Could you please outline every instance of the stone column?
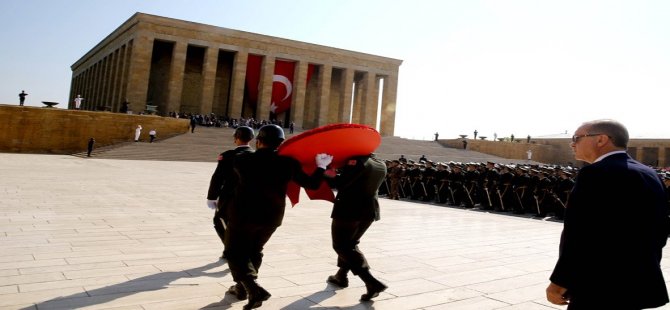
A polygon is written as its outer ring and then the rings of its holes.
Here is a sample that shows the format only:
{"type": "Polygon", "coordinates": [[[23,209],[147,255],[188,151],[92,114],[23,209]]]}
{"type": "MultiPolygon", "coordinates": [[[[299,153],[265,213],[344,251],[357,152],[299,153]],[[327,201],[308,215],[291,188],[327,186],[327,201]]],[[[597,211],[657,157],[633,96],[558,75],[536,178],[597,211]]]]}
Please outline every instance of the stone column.
{"type": "Polygon", "coordinates": [[[351,118],[351,123],[358,124],[364,124],[364,118],[363,111],[365,96],[364,96],[366,88],[365,82],[367,77],[367,72],[357,74],[354,71],[354,78],[355,84],[353,92],[353,100],[351,118]]]}
{"type": "Polygon", "coordinates": [[[103,93],[101,102],[97,105],[102,107],[110,105],[110,100],[111,84],[112,80],[111,78],[112,74],[113,60],[113,53],[111,53],[104,58],[105,68],[104,76],[103,93]]]}
{"type": "MultiPolygon", "coordinates": [[[[95,64],[94,64],[87,69],[87,85],[85,91],[85,93],[81,94],[85,99],[83,104],[82,105],[82,109],[88,109],[89,104],[89,100],[91,103],[93,99],[95,80],[95,68],[96,68],[95,64]]],[[[73,105],[72,106],[74,107],[74,103],[72,103],[73,105]]],[[[72,97],[71,100],[72,102],[72,97]]]]}
{"type": "Polygon", "coordinates": [[[305,100],[307,85],[307,74],[309,63],[304,61],[300,61],[295,65],[297,66],[295,71],[293,87],[294,91],[292,100],[293,100],[291,108],[291,115],[290,120],[294,122],[295,128],[303,128],[304,120],[305,100]]]}
{"type": "Polygon", "coordinates": [[[324,64],[321,68],[319,76],[318,85],[318,109],[317,118],[316,122],[317,126],[321,126],[325,125],[329,123],[328,117],[330,108],[330,92],[332,69],[331,65],[324,64]]]}
{"type": "Polygon", "coordinates": [[[153,38],[147,36],[142,33],[138,33],[138,36],[134,38],[132,46],[128,60],[129,66],[127,73],[128,77],[126,84],[127,93],[127,99],[130,101],[129,110],[136,114],[145,109],[151,65],[151,59],[153,47],[153,38]]]}
{"type": "Polygon", "coordinates": [[[379,131],[382,136],[392,136],[394,135],[397,89],[398,77],[397,72],[393,75],[387,76],[384,78],[384,82],[382,96],[382,104],[380,114],[381,112],[379,131]]]}
{"type": "Polygon", "coordinates": [[[99,66],[100,68],[98,61],[92,65],[91,86],[89,93],[86,96],[81,108],[83,109],[90,110],[93,103],[97,100],[98,92],[97,93],[100,78],[99,75],[99,66]]]}
{"type": "Polygon", "coordinates": [[[130,57],[132,50],[132,41],[125,43],[123,50],[123,57],[121,70],[120,93],[120,97],[123,102],[127,99],[127,91],[129,75],[130,57]]]}
{"type": "Polygon", "coordinates": [[[351,123],[352,96],[355,70],[350,68],[345,68],[343,74],[343,87],[342,94],[343,100],[340,118],[338,122],[345,123],[351,123]]]}
{"type": "Polygon", "coordinates": [[[114,51],[114,59],[112,80],[111,101],[111,111],[115,112],[118,111],[120,104],[119,100],[120,92],[120,87],[121,61],[122,55],[121,50],[121,46],[114,51]]]}
{"type": "Polygon", "coordinates": [[[108,105],[108,92],[110,79],[109,79],[111,59],[111,55],[107,55],[102,59],[103,65],[103,78],[101,92],[101,98],[95,107],[102,107],[108,105]]]}
{"type": "Polygon", "coordinates": [[[98,105],[99,106],[103,100],[104,87],[105,65],[105,59],[103,56],[98,62],[98,69],[97,78],[98,80],[95,95],[94,101],[88,103],[92,104],[90,108],[94,111],[98,105]]]}
{"type": "Polygon", "coordinates": [[[248,53],[246,50],[236,52],[232,72],[232,77],[230,97],[229,102],[230,107],[229,114],[230,118],[240,118],[242,113],[243,100],[244,96],[246,74],[248,58],[248,53]]]}
{"type": "Polygon", "coordinates": [[[371,72],[367,72],[364,80],[363,97],[361,109],[361,116],[360,120],[362,124],[369,126],[376,129],[376,124],[378,101],[376,100],[378,97],[378,81],[375,73],[371,72]]]}
{"type": "Polygon", "coordinates": [[[181,108],[181,99],[183,86],[185,66],[188,46],[187,42],[181,41],[176,41],[174,44],[170,68],[170,74],[168,82],[168,91],[166,112],[179,112],[181,108]]]}
{"type": "Polygon", "coordinates": [[[259,88],[259,96],[257,105],[256,110],[256,119],[259,121],[265,120],[269,120],[270,107],[272,98],[272,88],[274,71],[275,63],[275,57],[270,55],[266,55],[263,60],[260,83],[259,88]]]}
{"type": "Polygon", "coordinates": [[[215,85],[219,51],[218,48],[209,46],[206,50],[204,62],[203,67],[203,80],[201,100],[200,107],[200,114],[208,114],[212,112],[212,108],[214,92],[215,85]]]}
{"type": "Polygon", "coordinates": [[[361,122],[373,128],[377,128],[377,111],[379,107],[379,80],[374,72],[368,72],[365,83],[366,84],[365,93],[365,98],[363,101],[363,106],[361,122]]]}

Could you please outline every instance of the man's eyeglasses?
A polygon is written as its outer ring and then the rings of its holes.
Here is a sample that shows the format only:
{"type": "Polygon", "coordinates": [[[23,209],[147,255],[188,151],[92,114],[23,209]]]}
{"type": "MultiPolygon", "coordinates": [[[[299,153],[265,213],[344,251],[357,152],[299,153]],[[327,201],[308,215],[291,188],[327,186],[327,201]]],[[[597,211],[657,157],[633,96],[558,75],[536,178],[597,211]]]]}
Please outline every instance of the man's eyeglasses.
{"type": "Polygon", "coordinates": [[[594,133],[590,134],[578,135],[573,135],[571,139],[572,143],[577,143],[581,138],[585,137],[589,137],[593,136],[604,135],[601,133],[594,133]]]}

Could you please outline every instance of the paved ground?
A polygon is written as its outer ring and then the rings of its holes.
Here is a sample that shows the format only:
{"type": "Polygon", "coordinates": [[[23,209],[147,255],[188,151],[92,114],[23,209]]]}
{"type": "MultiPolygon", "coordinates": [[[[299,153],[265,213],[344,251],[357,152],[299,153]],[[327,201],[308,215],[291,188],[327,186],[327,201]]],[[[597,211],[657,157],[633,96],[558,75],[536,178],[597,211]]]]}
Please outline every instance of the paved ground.
{"type": "MultiPolygon", "coordinates": [[[[223,294],[232,281],[225,263],[217,260],[222,248],[211,225],[212,211],[205,207],[205,192],[215,163],[94,159],[55,155],[0,154],[0,309],[241,309],[243,304],[223,294]]],[[[328,203],[307,201],[304,197],[299,205],[287,211],[285,221],[267,245],[259,280],[273,295],[260,309],[431,309],[553,309],[543,298],[547,279],[556,259],[561,223],[425,204],[382,199],[382,220],[375,223],[364,237],[361,246],[377,276],[390,286],[375,302],[360,303],[358,299],[365,289],[361,281],[353,279],[349,288],[336,290],[324,280],[336,270],[334,253],[330,247],[328,203]]],[[[663,266],[668,272],[670,261],[664,258],[663,266]]]]}

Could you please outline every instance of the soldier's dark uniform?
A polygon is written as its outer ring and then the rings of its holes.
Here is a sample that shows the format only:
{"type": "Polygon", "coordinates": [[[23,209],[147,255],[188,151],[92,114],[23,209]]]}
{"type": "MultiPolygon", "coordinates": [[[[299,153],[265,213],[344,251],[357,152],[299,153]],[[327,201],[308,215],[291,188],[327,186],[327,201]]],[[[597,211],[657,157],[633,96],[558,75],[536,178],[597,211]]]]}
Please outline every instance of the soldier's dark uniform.
{"type": "Polygon", "coordinates": [[[526,191],[524,203],[525,211],[528,213],[533,213],[537,214],[538,210],[536,198],[536,194],[540,182],[539,171],[533,168],[529,169],[529,182],[526,191]]]}
{"type": "Polygon", "coordinates": [[[528,187],[531,181],[530,176],[526,173],[526,169],[518,166],[515,170],[515,174],[512,180],[513,188],[513,199],[514,197],[513,209],[514,213],[519,214],[525,213],[525,204],[529,195],[532,194],[528,189],[528,187]]]}
{"type": "Polygon", "coordinates": [[[499,173],[493,162],[488,162],[486,171],[484,174],[484,181],[482,191],[482,206],[486,209],[494,209],[498,210],[501,208],[500,203],[498,198],[497,200],[497,189],[499,178],[499,173]]]}
{"type": "Polygon", "coordinates": [[[464,186],[465,176],[459,164],[454,164],[448,178],[449,182],[450,194],[452,198],[452,205],[456,206],[460,206],[463,201],[465,195],[464,190],[464,186]]]}
{"type": "Polygon", "coordinates": [[[360,239],[373,222],[380,219],[380,212],[377,192],[388,171],[382,162],[373,156],[357,156],[348,160],[344,167],[338,170],[337,176],[329,183],[338,190],[331,214],[332,221],[331,230],[333,248],[338,255],[337,264],[339,268],[337,274],[329,277],[328,282],[344,287],[348,286],[347,273],[350,271],[361,278],[366,285],[367,293],[361,296],[361,300],[365,301],[375,297],[387,287],[371,275],[368,263],[358,246],[360,239]]]}
{"type": "Polygon", "coordinates": [[[402,188],[401,190],[405,197],[405,198],[416,199],[414,196],[414,178],[420,173],[419,168],[414,165],[414,162],[410,162],[405,164],[405,168],[403,171],[403,175],[401,184],[402,188]]]}
{"type": "Polygon", "coordinates": [[[228,220],[227,208],[226,207],[229,199],[231,198],[236,178],[233,172],[233,161],[235,156],[240,153],[253,152],[253,149],[249,146],[241,146],[231,150],[225,151],[219,155],[217,166],[211,178],[207,198],[209,200],[218,200],[217,207],[213,220],[215,229],[220,239],[224,244],[225,228],[222,222],[228,220]]]}
{"type": "Polygon", "coordinates": [[[558,205],[556,205],[554,210],[555,216],[559,219],[563,219],[565,210],[565,205],[568,199],[575,182],[572,178],[572,174],[567,171],[563,171],[560,173],[561,179],[557,183],[555,192],[558,205]]]}
{"type": "Polygon", "coordinates": [[[435,179],[436,183],[435,184],[437,192],[436,202],[441,203],[446,203],[450,195],[448,186],[449,186],[448,176],[450,172],[446,168],[446,164],[442,163],[438,163],[438,168],[435,174],[435,179]]]}
{"type": "Polygon", "coordinates": [[[292,158],[278,155],[276,148],[284,139],[283,130],[277,125],[264,125],[259,131],[257,139],[265,144],[272,142],[264,147],[259,147],[256,152],[241,154],[235,157],[233,167],[238,179],[233,198],[230,205],[228,230],[226,234],[226,254],[231,274],[236,283],[241,283],[249,295],[249,303],[244,309],[250,309],[258,307],[264,301],[271,295],[255,282],[262,262],[263,248],[274,232],[281,225],[284,214],[288,181],[294,181],[301,186],[310,189],[317,189],[320,185],[325,169],[317,168],[311,176],[304,173],[299,162],[292,158]]]}
{"type": "Polygon", "coordinates": [[[420,164],[416,164],[408,165],[408,169],[406,173],[408,181],[408,185],[410,194],[410,199],[417,200],[423,196],[423,192],[421,186],[421,176],[422,170],[421,172],[420,164]]]}
{"type": "Polygon", "coordinates": [[[478,182],[480,178],[480,172],[476,169],[476,165],[473,163],[469,163],[466,165],[465,178],[465,195],[466,193],[465,206],[467,208],[472,208],[476,204],[480,202],[477,194],[478,182]]]}
{"type": "Polygon", "coordinates": [[[553,199],[551,195],[553,194],[552,190],[553,184],[551,179],[546,176],[546,172],[539,172],[539,180],[534,194],[536,203],[535,205],[536,209],[535,211],[536,215],[542,217],[546,216],[548,211],[552,209],[551,204],[553,199]]]}
{"type": "Polygon", "coordinates": [[[434,163],[430,160],[425,163],[426,167],[423,172],[422,178],[423,184],[423,189],[426,195],[423,200],[426,201],[434,201],[436,194],[436,180],[435,175],[437,171],[434,167],[434,163]]]}
{"type": "MultiPolygon", "coordinates": [[[[233,162],[234,158],[237,154],[254,151],[247,143],[254,138],[254,132],[250,127],[240,126],[235,131],[233,136],[238,147],[234,149],[225,151],[218,156],[217,166],[211,178],[207,196],[207,200],[218,200],[216,209],[213,220],[214,228],[222,243],[225,243],[225,227],[224,222],[228,221],[227,206],[229,201],[232,197],[233,192],[236,181],[236,176],[233,171],[233,162]]],[[[221,257],[225,259],[225,250],[221,257]]]]}
{"type": "Polygon", "coordinates": [[[504,166],[499,176],[499,182],[497,190],[497,194],[500,205],[503,211],[512,211],[514,202],[513,191],[513,187],[512,183],[514,176],[510,170],[510,166],[504,166]]]}

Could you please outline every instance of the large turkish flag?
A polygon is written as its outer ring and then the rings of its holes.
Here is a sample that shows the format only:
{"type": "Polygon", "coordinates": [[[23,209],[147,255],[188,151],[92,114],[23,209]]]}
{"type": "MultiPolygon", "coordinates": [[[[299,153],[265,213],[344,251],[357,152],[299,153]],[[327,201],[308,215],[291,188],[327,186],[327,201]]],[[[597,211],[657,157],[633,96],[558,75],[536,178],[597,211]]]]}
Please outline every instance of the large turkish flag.
{"type": "Polygon", "coordinates": [[[294,72],[295,70],[295,62],[291,62],[282,60],[275,60],[275,68],[273,77],[272,96],[271,95],[272,100],[270,109],[272,113],[277,114],[281,113],[289,109],[292,101],[294,72]]]}
{"type": "Polygon", "coordinates": [[[257,103],[258,99],[259,89],[260,76],[261,72],[261,67],[263,60],[263,56],[249,54],[247,63],[246,80],[245,78],[247,97],[248,101],[251,106],[255,107],[257,103]]]}

